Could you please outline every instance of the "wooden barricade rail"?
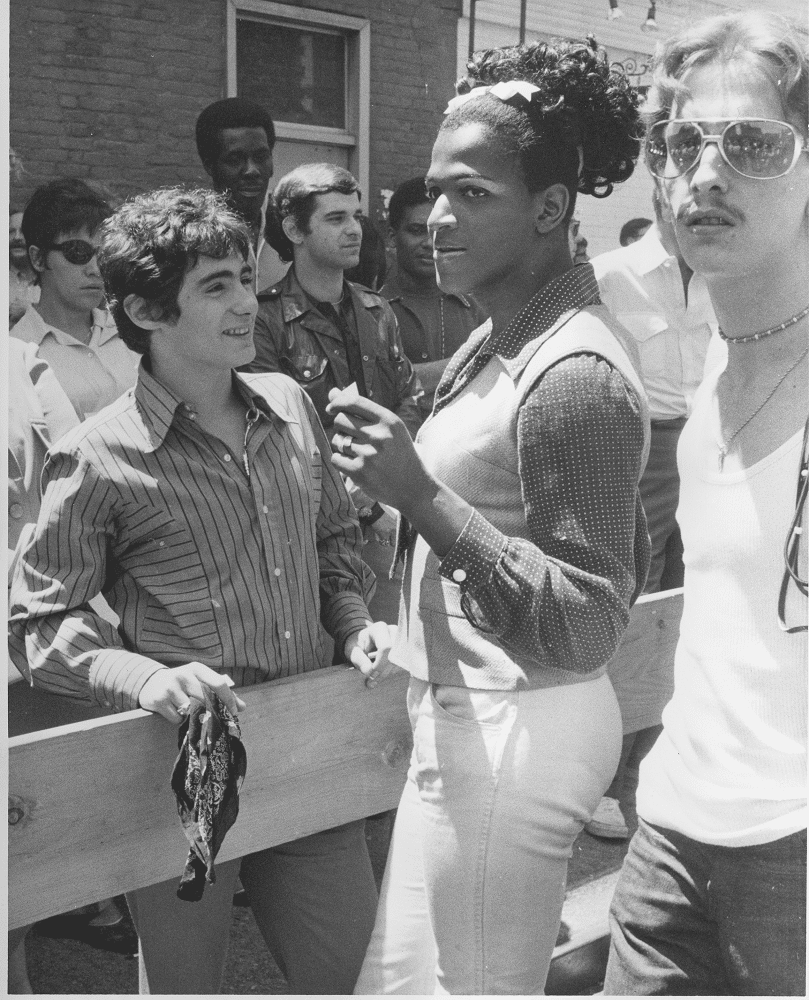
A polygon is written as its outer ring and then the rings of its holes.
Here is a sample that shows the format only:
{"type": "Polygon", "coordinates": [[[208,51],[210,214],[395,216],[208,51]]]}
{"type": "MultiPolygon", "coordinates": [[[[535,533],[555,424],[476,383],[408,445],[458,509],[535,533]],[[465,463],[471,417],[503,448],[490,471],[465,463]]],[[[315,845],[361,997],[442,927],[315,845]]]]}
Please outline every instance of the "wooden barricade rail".
{"type": "MultiPolygon", "coordinates": [[[[18,927],[110,896],[181,875],[187,851],[169,780],[177,753],[177,727],[158,716],[138,710],[9,739],[9,928],[18,927]]],[[[226,836],[218,861],[223,861],[397,806],[412,744],[405,703],[408,675],[400,670],[371,690],[356,670],[333,667],[239,691],[248,708],[239,718],[248,759],[247,776],[241,790],[239,819],[226,836]]],[[[673,657],[682,605],[681,591],[642,598],[635,607],[618,655],[640,664],[652,657],[673,657]]]]}

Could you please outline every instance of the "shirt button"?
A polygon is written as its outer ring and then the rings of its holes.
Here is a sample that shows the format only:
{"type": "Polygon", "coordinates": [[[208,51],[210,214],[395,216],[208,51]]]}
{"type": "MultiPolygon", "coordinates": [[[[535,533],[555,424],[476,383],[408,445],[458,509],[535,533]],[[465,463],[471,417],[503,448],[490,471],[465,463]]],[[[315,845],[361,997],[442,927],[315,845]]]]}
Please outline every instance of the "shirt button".
{"type": "Polygon", "coordinates": [[[463,582],[467,579],[467,573],[462,569],[457,569],[452,572],[452,577],[455,582],[459,584],[463,582]]]}
{"type": "Polygon", "coordinates": [[[369,356],[367,355],[363,355],[363,360],[364,362],[368,362],[369,360],[369,356]]]}
{"type": "Polygon", "coordinates": [[[373,390],[368,390],[368,396],[369,398],[373,397],[373,390]]]}
{"type": "Polygon", "coordinates": [[[428,358],[428,354],[424,352],[422,354],[422,359],[426,359],[428,358]]]}
{"type": "Polygon", "coordinates": [[[278,578],[281,574],[281,569],[277,567],[274,570],[274,575],[278,578]]]}
{"type": "Polygon", "coordinates": [[[23,511],[22,505],[18,503],[13,503],[9,509],[9,513],[13,518],[18,519],[22,517],[23,511]]]}
{"type": "Polygon", "coordinates": [[[190,420],[194,421],[196,418],[196,414],[192,412],[188,414],[190,420]]]}
{"type": "Polygon", "coordinates": [[[306,378],[310,377],[311,373],[312,372],[308,369],[305,369],[303,373],[306,378]]]}
{"type": "Polygon", "coordinates": [[[230,462],[231,460],[231,455],[227,453],[224,456],[224,461],[226,462],[230,462]]]}
{"type": "Polygon", "coordinates": [[[289,639],[291,635],[290,631],[285,631],[284,635],[286,639],[289,639]]]}
{"type": "Polygon", "coordinates": [[[269,509],[267,505],[263,505],[262,509],[265,514],[269,513],[269,509]]]}

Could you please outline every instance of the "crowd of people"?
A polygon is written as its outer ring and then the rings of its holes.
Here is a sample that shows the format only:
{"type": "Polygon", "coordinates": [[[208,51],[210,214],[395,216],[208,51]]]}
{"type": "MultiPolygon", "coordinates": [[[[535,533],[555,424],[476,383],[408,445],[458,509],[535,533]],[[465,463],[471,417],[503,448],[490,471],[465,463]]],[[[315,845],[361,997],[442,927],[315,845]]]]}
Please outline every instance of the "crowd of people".
{"type": "MultiPolygon", "coordinates": [[[[181,725],[200,703],[229,720],[245,709],[240,688],[336,663],[351,663],[373,688],[404,669],[414,746],[378,894],[361,820],[218,865],[216,882],[190,907],[170,880],[126,895],[139,940],[141,993],[218,993],[238,878],[291,994],[542,994],[560,924],[569,861],[579,832],[626,839],[627,760],[641,760],[635,832],[613,900],[605,995],[801,995],[805,994],[807,549],[800,539],[809,465],[808,412],[809,63],[805,49],[779,16],[729,13],[692,26],[659,46],[645,102],[593,40],[525,43],[475,54],[449,102],[423,176],[402,180],[390,199],[385,237],[363,213],[357,179],[334,163],[302,164],[271,188],[275,126],[264,108],[235,97],[213,103],[196,120],[197,150],[213,189],[159,188],[114,207],[82,180],[52,180],[11,216],[13,303],[9,359],[9,732],[140,707],[181,725]],[[674,665],[611,663],[639,595],[683,586],[685,606],[674,665]],[[653,175],[654,203],[620,230],[620,248],[590,260],[575,212],[579,196],[606,197],[639,168],[653,175]]],[[[8,937],[13,993],[26,991],[24,929],[8,937]]]]}

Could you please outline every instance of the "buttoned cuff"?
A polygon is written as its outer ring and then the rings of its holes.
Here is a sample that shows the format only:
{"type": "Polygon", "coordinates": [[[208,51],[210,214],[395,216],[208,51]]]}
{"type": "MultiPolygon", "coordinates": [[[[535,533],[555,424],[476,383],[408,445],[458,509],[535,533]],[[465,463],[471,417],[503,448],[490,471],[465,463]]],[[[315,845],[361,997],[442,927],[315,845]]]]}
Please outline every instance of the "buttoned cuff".
{"type": "Polygon", "coordinates": [[[328,607],[324,609],[323,624],[327,632],[332,635],[337,649],[341,655],[346,640],[350,635],[360,631],[372,621],[366,605],[359,595],[351,592],[342,592],[329,599],[328,607]]]}
{"type": "Polygon", "coordinates": [[[152,659],[130,651],[115,649],[105,649],[95,655],[88,678],[92,694],[98,705],[116,712],[127,711],[139,708],[139,694],[146,682],[158,671],[168,668],[152,659]]]}
{"type": "Polygon", "coordinates": [[[477,511],[473,511],[456,541],[439,565],[439,571],[442,576],[460,585],[464,590],[473,589],[488,583],[507,544],[507,537],[477,511]]]}

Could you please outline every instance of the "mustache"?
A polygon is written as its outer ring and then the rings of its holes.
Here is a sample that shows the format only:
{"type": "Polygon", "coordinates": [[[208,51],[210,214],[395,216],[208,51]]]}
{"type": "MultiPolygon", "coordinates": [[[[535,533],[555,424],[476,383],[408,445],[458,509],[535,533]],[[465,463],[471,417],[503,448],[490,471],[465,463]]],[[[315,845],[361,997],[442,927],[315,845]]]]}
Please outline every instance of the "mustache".
{"type": "Polygon", "coordinates": [[[689,218],[712,212],[718,213],[731,222],[735,223],[744,221],[744,214],[738,209],[727,204],[722,199],[712,199],[711,201],[703,203],[692,202],[681,205],[676,212],[674,217],[676,222],[687,222],[689,218]]]}

